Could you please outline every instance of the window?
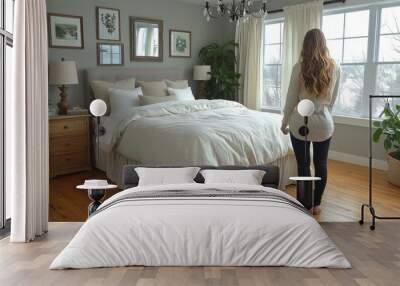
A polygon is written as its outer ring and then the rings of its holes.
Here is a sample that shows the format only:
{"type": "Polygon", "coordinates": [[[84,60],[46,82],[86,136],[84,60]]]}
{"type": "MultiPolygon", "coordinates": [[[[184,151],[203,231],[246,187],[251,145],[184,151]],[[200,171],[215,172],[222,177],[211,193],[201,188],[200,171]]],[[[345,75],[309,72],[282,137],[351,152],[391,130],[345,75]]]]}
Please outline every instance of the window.
{"type": "Polygon", "coordinates": [[[264,56],[263,79],[263,93],[262,105],[270,109],[280,110],[281,106],[281,74],[282,60],[283,38],[283,21],[267,23],[264,30],[264,56]]]}
{"type": "MultiPolygon", "coordinates": [[[[379,47],[377,55],[378,59],[376,68],[377,72],[376,83],[376,94],[381,95],[400,95],[400,6],[392,7],[383,8],[380,14],[379,37],[379,47]]],[[[379,115],[381,111],[381,106],[375,106],[374,113],[375,116],[379,115]]],[[[400,104],[400,100],[390,100],[395,104],[400,104]]]]}
{"type": "Polygon", "coordinates": [[[4,229],[5,225],[6,219],[10,217],[10,194],[5,193],[4,182],[4,130],[5,126],[4,121],[4,106],[5,100],[11,92],[11,86],[9,85],[10,81],[11,71],[13,64],[11,55],[13,43],[13,26],[14,4],[14,0],[0,0],[0,229],[4,229]]]}
{"type": "Polygon", "coordinates": [[[323,29],[331,55],[341,65],[342,71],[341,89],[336,103],[334,111],[336,115],[341,115],[358,117],[362,117],[366,116],[364,107],[367,106],[367,97],[364,96],[365,88],[364,84],[365,80],[365,72],[368,59],[368,50],[369,28],[370,10],[363,10],[323,16],[323,29]]]}

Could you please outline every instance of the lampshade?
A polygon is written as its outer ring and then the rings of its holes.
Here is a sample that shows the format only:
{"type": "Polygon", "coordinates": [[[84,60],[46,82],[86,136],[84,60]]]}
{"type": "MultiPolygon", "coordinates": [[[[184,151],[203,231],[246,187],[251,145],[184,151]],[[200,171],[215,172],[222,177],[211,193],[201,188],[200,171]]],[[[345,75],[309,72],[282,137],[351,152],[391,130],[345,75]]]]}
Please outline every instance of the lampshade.
{"type": "Polygon", "coordinates": [[[207,65],[195,65],[193,71],[193,80],[203,81],[207,81],[211,79],[211,75],[208,73],[211,72],[211,66],[207,65]]]}
{"type": "Polygon", "coordinates": [[[49,63],[49,84],[54,85],[72,85],[77,84],[79,83],[77,74],[77,70],[76,65],[74,61],[67,61],[61,60],[63,61],[49,63]]]}
{"type": "Polygon", "coordinates": [[[90,111],[93,116],[98,117],[104,116],[107,110],[107,106],[105,102],[104,101],[100,99],[95,99],[97,100],[93,100],[90,105],[90,111]]]}
{"type": "Polygon", "coordinates": [[[312,115],[314,112],[315,108],[314,104],[311,100],[305,99],[304,99],[299,102],[297,109],[300,115],[304,117],[308,117],[312,115]]]}

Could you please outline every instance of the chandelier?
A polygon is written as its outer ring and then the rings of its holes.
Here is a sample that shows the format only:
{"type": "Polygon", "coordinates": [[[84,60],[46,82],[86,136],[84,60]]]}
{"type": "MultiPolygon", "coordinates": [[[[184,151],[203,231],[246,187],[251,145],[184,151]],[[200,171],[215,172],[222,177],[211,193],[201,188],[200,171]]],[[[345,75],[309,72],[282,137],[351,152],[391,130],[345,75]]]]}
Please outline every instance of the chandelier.
{"type": "Polygon", "coordinates": [[[250,16],[261,18],[267,16],[267,7],[266,9],[267,1],[265,0],[240,0],[236,1],[234,0],[229,4],[224,4],[224,0],[217,0],[217,4],[211,6],[210,1],[205,1],[204,16],[208,22],[212,18],[218,18],[227,17],[230,22],[235,22],[242,18],[246,23],[250,16]]]}

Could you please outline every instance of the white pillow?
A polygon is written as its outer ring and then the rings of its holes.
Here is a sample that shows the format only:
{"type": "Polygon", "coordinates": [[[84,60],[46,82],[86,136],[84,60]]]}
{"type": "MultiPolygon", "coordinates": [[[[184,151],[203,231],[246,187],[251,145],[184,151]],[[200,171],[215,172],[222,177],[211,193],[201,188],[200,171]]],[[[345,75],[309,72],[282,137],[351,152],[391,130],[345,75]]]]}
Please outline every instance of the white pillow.
{"type": "Polygon", "coordinates": [[[205,169],[200,172],[205,180],[205,184],[220,183],[244,184],[251,185],[261,185],[263,177],[265,176],[265,171],[259,170],[221,170],[205,169]]]}
{"type": "MultiPolygon", "coordinates": [[[[109,111],[110,109],[109,94],[108,89],[113,88],[127,90],[131,90],[135,88],[135,82],[136,82],[135,78],[131,78],[114,82],[101,81],[99,80],[91,81],[90,84],[94,94],[95,99],[101,99],[105,101],[109,111]]],[[[109,115],[109,112],[107,112],[107,115],[109,115]]]]}
{"type": "Polygon", "coordinates": [[[139,167],[134,169],[139,177],[139,181],[138,185],[141,186],[154,185],[177,184],[195,183],[194,180],[200,169],[201,168],[195,167],[171,168],[151,168],[139,167]]]}
{"type": "Polygon", "coordinates": [[[125,114],[129,113],[130,109],[134,107],[140,106],[140,96],[142,96],[142,91],[140,87],[130,90],[125,90],[110,88],[108,91],[110,95],[110,106],[112,115],[118,115],[125,114]]]}
{"type": "Polygon", "coordinates": [[[168,88],[168,93],[170,96],[174,96],[178,99],[176,100],[195,100],[195,98],[190,87],[186,87],[188,88],[180,89],[168,88]]]}

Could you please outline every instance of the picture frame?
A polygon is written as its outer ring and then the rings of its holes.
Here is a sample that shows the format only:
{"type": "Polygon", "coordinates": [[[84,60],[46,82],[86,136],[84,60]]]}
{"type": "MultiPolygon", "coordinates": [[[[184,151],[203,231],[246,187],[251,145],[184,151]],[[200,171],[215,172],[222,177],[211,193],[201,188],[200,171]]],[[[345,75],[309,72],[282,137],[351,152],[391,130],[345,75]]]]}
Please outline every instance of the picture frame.
{"type": "Polygon", "coordinates": [[[163,20],[144,18],[134,17],[130,17],[130,57],[131,61],[144,62],[163,62],[163,47],[164,43],[163,34],[164,36],[163,30],[164,26],[163,24],[163,20]],[[147,45],[150,41],[151,45],[147,45]]]}
{"type": "Polygon", "coordinates": [[[102,43],[97,43],[97,62],[98,66],[123,66],[124,64],[124,44],[120,43],[100,42],[102,43]]]}
{"type": "Polygon", "coordinates": [[[48,21],[48,29],[49,47],[52,48],[77,49],[84,49],[84,39],[83,20],[83,16],[78,16],[62,14],[54,13],[47,13],[48,21]]]}
{"type": "Polygon", "coordinates": [[[115,8],[102,7],[98,6],[96,8],[96,28],[97,40],[106,41],[119,41],[121,40],[120,10],[115,8]]]}
{"type": "Polygon", "coordinates": [[[170,50],[170,57],[181,58],[191,58],[192,43],[192,35],[190,31],[178,30],[172,30],[171,28],[170,33],[170,50]]]}

